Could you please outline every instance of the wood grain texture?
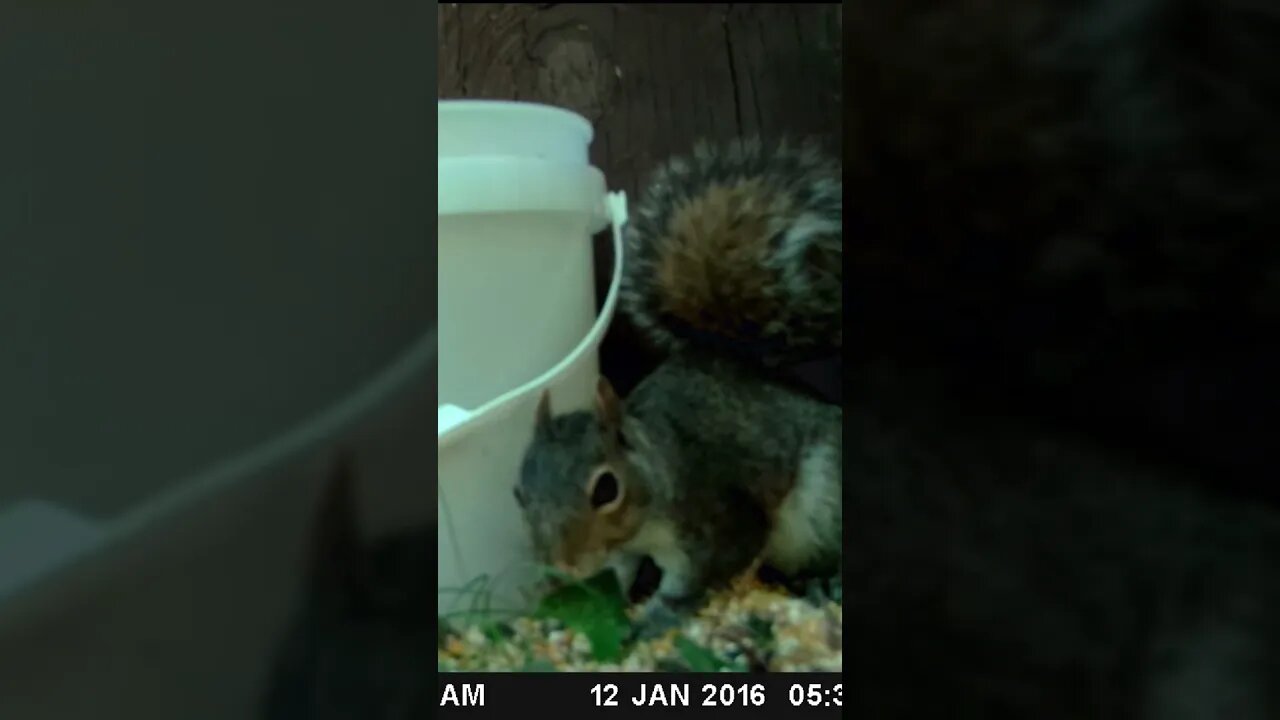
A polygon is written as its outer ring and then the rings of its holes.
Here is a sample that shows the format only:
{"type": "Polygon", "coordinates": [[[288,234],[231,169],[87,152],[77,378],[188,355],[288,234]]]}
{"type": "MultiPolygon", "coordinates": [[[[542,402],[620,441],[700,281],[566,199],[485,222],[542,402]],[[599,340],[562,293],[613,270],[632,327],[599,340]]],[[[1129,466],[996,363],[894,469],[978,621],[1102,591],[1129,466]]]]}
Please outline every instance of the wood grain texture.
{"type": "MultiPolygon", "coordinates": [[[[648,172],[667,156],[687,151],[698,139],[721,139],[749,133],[765,136],[806,135],[821,138],[835,153],[841,152],[841,28],[839,4],[529,4],[441,3],[438,7],[439,58],[437,83],[439,99],[464,98],[518,100],[562,106],[584,115],[597,129],[590,160],[605,173],[611,188],[635,197],[648,172]]],[[[611,330],[601,351],[604,371],[624,393],[652,366],[652,359],[621,317],[611,330]]],[[[604,297],[612,258],[607,237],[596,238],[598,294],[604,297]]]]}

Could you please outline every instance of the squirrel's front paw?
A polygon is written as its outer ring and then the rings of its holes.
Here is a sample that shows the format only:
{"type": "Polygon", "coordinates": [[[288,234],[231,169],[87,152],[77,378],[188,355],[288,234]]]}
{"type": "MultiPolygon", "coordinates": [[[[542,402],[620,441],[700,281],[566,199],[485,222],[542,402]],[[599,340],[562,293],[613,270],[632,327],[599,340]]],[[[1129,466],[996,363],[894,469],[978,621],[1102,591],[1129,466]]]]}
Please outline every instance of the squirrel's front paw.
{"type": "Polygon", "coordinates": [[[646,601],[641,607],[635,622],[635,632],[637,639],[646,640],[657,638],[672,630],[679,628],[692,615],[687,605],[670,602],[660,597],[655,596],[646,601]]]}

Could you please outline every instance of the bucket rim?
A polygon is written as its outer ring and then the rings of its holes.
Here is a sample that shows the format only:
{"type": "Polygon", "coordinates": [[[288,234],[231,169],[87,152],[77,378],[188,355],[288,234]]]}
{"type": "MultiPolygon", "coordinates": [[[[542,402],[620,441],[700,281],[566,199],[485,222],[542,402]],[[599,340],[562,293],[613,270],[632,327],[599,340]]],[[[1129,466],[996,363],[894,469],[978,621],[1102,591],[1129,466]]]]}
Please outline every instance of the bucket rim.
{"type": "Polygon", "coordinates": [[[537,211],[575,212],[589,214],[593,221],[591,233],[599,232],[608,222],[603,206],[608,195],[606,179],[602,171],[594,166],[575,163],[511,156],[476,156],[438,159],[437,190],[437,217],[449,216],[537,211]]]}
{"type": "Polygon", "coordinates": [[[449,99],[437,101],[438,121],[440,116],[482,111],[507,111],[516,114],[533,114],[568,122],[584,133],[588,142],[594,139],[594,127],[585,117],[578,113],[559,106],[522,101],[482,99],[449,99]]]}

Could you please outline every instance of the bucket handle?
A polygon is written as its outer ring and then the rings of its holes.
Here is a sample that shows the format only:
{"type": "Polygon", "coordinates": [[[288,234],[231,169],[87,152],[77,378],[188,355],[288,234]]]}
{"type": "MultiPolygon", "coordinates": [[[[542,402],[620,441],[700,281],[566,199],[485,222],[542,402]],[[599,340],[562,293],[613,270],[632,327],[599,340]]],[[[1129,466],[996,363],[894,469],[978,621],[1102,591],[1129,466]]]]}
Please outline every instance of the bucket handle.
{"type": "Polygon", "coordinates": [[[622,228],[628,221],[627,205],[625,192],[607,193],[601,208],[605,220],[612,225],[614,253],[612,281],[604,303],[593,326],[576,347],[551,369],[530,381],[495,398],[472,411],[451,404],[438,407],[438,447],[446,446],[466,435],[468,430],[477,424],[479,418],[499,417],[511,411],[524,396],[536,388],[551,385],[568,372],[581,358],[584,353],[597,346],[611,323],[616,307],[622,275],[624,249],[622,228]]]}

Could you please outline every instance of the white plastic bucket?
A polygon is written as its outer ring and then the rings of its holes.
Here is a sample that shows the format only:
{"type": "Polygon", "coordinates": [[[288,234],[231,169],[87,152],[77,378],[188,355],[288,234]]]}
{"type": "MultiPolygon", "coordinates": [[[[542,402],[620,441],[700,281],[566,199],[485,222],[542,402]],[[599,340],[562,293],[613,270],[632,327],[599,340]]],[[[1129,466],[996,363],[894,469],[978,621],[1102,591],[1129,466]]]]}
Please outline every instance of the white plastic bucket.
{"type": "Polygon", "coordinates": [[[438,588],[441,612],[472,605],[473,596],[463,590],[483,589],[494,608],[523,609],[529,599],[527,591],[537,576],[527,531],[511,492],[524,451],[532,436],[537,401],[545,390],[551,390],[553,409],[558,412],[590,406],[598,370],[598,349],[615,311],[623,256],[621,229],[627,219],[625,194],[615,193],[608,195],[608,210],[613,228],[615,260],[610,290],[595,322],[576,347],[545,372],[471,410],[442,405],[438,410],[439,546],[438,588]]]}
{"type": "Polygon", "coordinates": [[[605,225],[603,175],[592,167],[517,158],[463,158],[438,161],[439,214],[438,221],[439,403],[473,408],[538,376],[572,350],[595,322],[595,293],[591,236],[605,225]]]}
{"type": "Polygon", "coordinates": [[[613,316],[622,264],[622,226],[627,221],[625,194],[606,194],[603,176],[590,166],[520,157],[440,159],[440,359],[438,425],[438,587],[441,612],[470,605],[479,579],[491,606],[516,609],[523,606],[530,581],[536,577],[526,530],[512,494],[522,454],[531,438],[537,399],[549,388],[556,412],[589,405],[598,371],[598,347],[613,316]],[[613,226],[615,260],[611,287],[601,311],[596,314],[590,236],[607,222],[613,226]]]}

